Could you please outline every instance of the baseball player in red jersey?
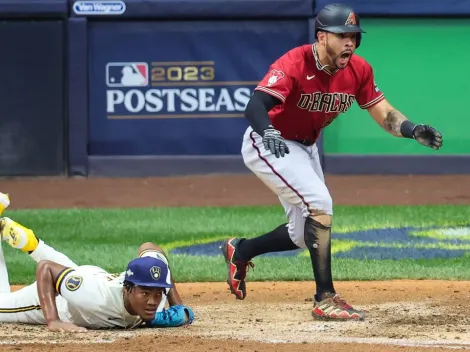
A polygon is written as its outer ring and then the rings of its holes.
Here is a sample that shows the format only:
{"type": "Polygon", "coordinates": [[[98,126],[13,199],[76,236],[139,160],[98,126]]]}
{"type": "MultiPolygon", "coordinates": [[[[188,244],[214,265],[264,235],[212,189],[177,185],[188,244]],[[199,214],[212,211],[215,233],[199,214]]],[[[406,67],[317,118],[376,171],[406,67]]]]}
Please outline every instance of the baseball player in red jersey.
{"type": "Polygon", "coordinates": [[[322,129],[329,125],[339,114],[347,111],[355,101],[386,131],[394,136],[414,139],[421,144],[437,150],[442,146],[442,135],[430,125],[414,124],[388,102],[375,83],[372,66],[354,52],[360,46],[363,31],[360,26],[359,18],[351,7],[341,4],[331,4],[324,7],[318,14],[315,22],[316,42],[291,49],[272,64],[263,80],[258,85],[247,106],[245,114],[250,124],[243,138],[242,153],[246,166],[279,197],[289,221],[270,232],[252,239],[228,238],[221,247],[228,267],[228,283],[233,294],[239,299],[244,299],[246,295],[245,277],[248,266],[253,266],[251,260],[260,254],[307,248],[310,254],[316,288],[312,313],[314,318],[341,320],[364,320],[365,314],[350,305],[336,293],[333,283],[331,267],[331,230],[333,210],[332,199],[325,183],[317,148],[315,143],[322,129]]]}

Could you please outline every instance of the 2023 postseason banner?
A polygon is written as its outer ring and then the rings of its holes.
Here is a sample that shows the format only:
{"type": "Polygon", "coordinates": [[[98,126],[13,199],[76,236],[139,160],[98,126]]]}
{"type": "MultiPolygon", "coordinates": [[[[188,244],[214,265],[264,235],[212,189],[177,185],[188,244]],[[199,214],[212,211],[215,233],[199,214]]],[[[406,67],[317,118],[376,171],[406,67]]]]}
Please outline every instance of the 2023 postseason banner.
{"type": "Polygon", "coordinates": [[[244,118],[244,110],[255,87],[267,72],[270,64],[281,55],[295,46],[308,43],[308,31],[305,21],[234,21],[214,22],[192,21],[168,22],[90,22],[89,105],[90,155],[227,155],[240,153],[242,135],[248,125],[244,118]]]}

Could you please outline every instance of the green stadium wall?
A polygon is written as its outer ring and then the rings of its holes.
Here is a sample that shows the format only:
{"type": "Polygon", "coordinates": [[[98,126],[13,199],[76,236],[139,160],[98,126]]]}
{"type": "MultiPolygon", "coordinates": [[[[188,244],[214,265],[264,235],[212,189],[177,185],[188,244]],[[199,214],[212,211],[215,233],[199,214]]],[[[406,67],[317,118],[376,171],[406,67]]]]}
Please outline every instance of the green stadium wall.
{"type": "Polygon", "coordinates": [[[329,173],[468,173],[470,168],[470,116],[463,108],[465,102],[470,100],[470,67],[468,63],[470,59],[470,19],[408,19],[364,18],[361,25],[366,32],[357,54],[365,58],[374,69],[376,83],[390,103],[414,122],[429,124],[438,129],[444,135],[444,146],[438,151],[427,148],[412,140],[393,137],[384,131],[368,114],[356,105],[349,111],[335,120],[323,133],[323,143],[324,163],[329,173]]]}

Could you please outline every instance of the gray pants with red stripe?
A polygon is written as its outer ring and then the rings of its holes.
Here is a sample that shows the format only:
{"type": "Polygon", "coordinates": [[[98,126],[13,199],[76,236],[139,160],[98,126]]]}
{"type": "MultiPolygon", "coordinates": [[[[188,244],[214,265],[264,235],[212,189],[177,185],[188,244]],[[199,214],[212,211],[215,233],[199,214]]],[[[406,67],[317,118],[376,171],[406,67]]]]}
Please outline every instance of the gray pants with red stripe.
{"type": "Polygon", "coordinates": [[[270,189],[278,196],[289,220],[289,234],[293,242],[300,248],[305,248],[304,231],[305,218],[309,216],[311,211],[321,211],[326,214],[333,215],[333,204],[331,196],[325,183],[317,146],[307,147],[299,143],[291,141],[285,141],[291,152],[283,157],[278,158],[268,150],[265,150],[261,137],[249,127],[244,134],[241,152],[246,166],[270,189]]]}

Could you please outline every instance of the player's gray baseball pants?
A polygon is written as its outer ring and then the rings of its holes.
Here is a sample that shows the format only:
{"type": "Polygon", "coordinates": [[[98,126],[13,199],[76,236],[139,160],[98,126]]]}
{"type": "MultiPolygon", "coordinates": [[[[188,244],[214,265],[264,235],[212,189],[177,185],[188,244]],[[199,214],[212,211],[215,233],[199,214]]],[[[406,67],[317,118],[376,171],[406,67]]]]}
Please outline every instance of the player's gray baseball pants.
{"type": "Polygon", "coordinates": [[[333,215],[333,202],[325,182],[316,145],[308,147],[294,141],[285,141],[291,152],[283,157],[278,158],[268,150],[265,150],[261,136],[248,127],[244,135],[241,152],[246,166],[269,188],[278,196],[284,208],[289,221],[289,233],[293,242],[301,248],[305,248],[304,231],[305,218],[309,216],[312,210],[320,210],[326,214],[333,215]]]}

